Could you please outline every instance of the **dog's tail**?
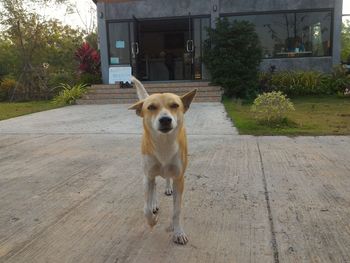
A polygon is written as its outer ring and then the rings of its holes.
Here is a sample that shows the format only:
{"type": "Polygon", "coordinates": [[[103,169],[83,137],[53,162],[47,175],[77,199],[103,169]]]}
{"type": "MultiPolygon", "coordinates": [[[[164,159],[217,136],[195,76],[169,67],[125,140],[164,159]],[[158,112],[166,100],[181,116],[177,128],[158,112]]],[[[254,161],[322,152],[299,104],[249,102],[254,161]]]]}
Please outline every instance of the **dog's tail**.
{"type": "Polygon", "coordinates": [[[133,76],[131,78],[131,82],[133,82],[134,83],[136,87],[137,93],[139,100],[142,100],[148,97],[149,95],[146,90],[142,83],[137,79],[133,76]]]}

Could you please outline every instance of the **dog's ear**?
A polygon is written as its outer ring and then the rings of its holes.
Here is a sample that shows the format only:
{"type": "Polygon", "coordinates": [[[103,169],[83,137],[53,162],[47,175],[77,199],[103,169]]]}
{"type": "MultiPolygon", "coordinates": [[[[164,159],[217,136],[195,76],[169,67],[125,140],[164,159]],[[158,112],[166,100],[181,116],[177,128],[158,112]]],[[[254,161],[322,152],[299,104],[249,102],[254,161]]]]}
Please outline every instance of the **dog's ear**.
{"type": "Polygon", "coordinates": [[[194,98],[196,94],[197,90],[198,89],[195,89],[191,91],[180,97],[184,106],[184,112],[185,112],[189,109],[190,105],[194,98]]]}
{"type": "Polygon", "coordinates": [[[136,110],[136,114],[141,117],[143,117],[142,110],[143,105],[144,101],[145,100],[140,100],[142,101],[139,101],[136,103],[132,105],[127,109],[132,110],[136,110]]]}

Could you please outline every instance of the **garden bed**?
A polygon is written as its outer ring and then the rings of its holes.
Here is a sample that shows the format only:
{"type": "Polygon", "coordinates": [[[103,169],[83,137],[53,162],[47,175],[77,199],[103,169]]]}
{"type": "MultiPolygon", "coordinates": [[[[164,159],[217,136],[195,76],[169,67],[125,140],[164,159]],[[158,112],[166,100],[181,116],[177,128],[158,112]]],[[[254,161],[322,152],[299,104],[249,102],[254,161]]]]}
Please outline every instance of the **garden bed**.
{"type": "Polygon", "coordinates": [[[253,114],[250,110],[252,103],[240,100],[224,99],[224,104],[229,117],[232,119],[240,134],[253,135],[285,135],[289,136],[304,135],[350,135],[350,98],[340,98],[336,96],[308,96],[306,97],[297,97],[290,100],[294,103],[295,111],[288,114],[287,119],[284,123],[276,125],[259,124],[255,119],[253,114]]]}

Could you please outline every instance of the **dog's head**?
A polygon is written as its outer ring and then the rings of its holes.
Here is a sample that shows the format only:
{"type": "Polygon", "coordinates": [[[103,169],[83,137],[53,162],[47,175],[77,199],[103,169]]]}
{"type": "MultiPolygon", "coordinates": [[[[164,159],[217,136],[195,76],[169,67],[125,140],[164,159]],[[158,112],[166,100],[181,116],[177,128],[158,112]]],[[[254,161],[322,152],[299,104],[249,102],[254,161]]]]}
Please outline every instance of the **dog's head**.
{"type": "Polygon", "coordinates": [[[170,93],[156,94],[151,95],[129,107],[129,109],[136,110],[136,114],[144,119],[144,124],[148,128],[157,133],[165,134],[170,133],[182,126],[184,113],[188,110],[193,99],[198,89],[194,89],[194,90],[182,96],[170,93]]]}

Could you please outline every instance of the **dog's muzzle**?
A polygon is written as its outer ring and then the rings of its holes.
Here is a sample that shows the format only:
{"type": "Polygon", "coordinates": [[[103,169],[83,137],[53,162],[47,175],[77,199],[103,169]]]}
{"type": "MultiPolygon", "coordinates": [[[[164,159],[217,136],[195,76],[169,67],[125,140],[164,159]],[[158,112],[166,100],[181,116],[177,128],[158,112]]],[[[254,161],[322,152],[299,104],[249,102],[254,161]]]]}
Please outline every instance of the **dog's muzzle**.
{"type": "Polygon", "coordinates": [[[159,119],[159,131],[164,132],[162,133],[166,133],[172,130],[172,118],[165,116],[164,116],[159,119]]]}

